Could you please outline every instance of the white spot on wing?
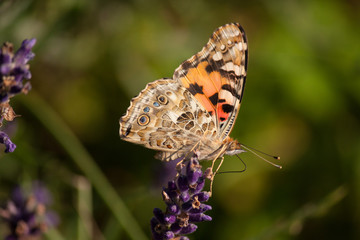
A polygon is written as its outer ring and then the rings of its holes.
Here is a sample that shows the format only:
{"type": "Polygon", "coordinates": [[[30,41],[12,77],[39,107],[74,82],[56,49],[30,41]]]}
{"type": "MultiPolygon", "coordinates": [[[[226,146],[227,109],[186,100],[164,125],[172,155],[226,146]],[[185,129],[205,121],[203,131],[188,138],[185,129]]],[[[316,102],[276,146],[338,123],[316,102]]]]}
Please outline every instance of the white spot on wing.
{"type": "Polygon", "coordinates": [[[246,50],[247,50],[247,43],[242,43],[243,49],[246,50]]]}
{"type": "Polygon", "coordinates": [[[240,42],[236,44],[236,46],[241,52],[243,49],[243,44],[244,43],[240,42]]]}
{"type": "Polygon", "coordinates": [[[217,52],[213,55],[213,59],[216,61],[218,61],[222,59],[222,55],[221,52],[217,52]]]}
{"type": "Polygon", "coordinates": [[[168,95],[168,96],[172,102],[176,102],[178,99],[177,100],[177,95],[175,94],[170,94],[172,95],[168,95]]]}
{"type": "Polygon", "coordinates": [[[224,36],[231,37],[235,37],[239,35],[240,34],[240,30],[238,28],[234,27],[227,27],[226,29],[225,27],[223,34],[224,32],[224,36]]]}
{"type": "Polygon", "coordinates": [[[238,28],[234,28],[232,32],[233,32],[233,36],[238,36],[240,34],[240,30],[238,28]]]}
{"type": "Polygon", "coordinates": [[[197,109],[197,106],[196,101],[190,101],[190,105],[192,109],[197,109]]]}
{"type": "Polygon", "coordinates": [[[171,111],[168,111],[167,114],[170,119],[174,122],[176,123],[177,121],[178,115],[175,113],[171,111]]]}
{"type": "Polygon", "coordinates": [[[234,98],[234,97],[229,91],[224,90],[220,91],[220,93],[219,98],[224,99],[228,102],[230,103],[233,102],[234,98]]]}
{"type": "Polygon", "coordinates": [[[237,76],[240,76],[241,72],[241,70],[240,66],[234,65],[233,62],[227,62],[226,64],[221,67],[221,69],[225,70],[226,71],[234,71],[237,76]]]}

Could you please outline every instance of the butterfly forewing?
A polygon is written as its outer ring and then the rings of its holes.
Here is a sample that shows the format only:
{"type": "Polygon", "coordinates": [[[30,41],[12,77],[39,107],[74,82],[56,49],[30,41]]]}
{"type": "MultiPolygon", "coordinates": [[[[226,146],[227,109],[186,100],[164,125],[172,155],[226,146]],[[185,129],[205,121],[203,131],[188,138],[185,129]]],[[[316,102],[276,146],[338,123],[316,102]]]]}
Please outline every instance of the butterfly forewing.
{"type": "Polygon", "coordinates": [[[215,119],[221,139],[225,139],[229,134],[235,122],[241,101],[245,84],[247,60],[247,44],[245,34],[241,26],[236,23],[232,23],[223,26],[217,29],[212,35],[208,42],[201,51],[189,59],[185,61],[175,70],[174,77],[178,81],[193,94],[196,99],[215,119]]]}

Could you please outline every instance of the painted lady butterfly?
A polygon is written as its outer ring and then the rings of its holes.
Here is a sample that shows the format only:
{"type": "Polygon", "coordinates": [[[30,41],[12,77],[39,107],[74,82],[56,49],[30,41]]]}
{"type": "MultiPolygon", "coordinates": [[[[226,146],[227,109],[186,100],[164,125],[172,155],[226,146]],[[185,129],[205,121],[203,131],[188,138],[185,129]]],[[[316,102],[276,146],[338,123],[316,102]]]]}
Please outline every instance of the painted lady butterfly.
{"type": "Polygon", "coordinates": [[[196,148],[200,153],[199,159],[215,160],[224,155],[232,155],[243,152],[241,144],[228,136],[233,127],[241,104],[245,83],[247,66],[248,48],[245,33],[242,27],[236,23],[231,23],[218,28],[213,34],[202,50],[184,62],[176,69],[172,79],[166,78],[160,79],[150,83],[141,91],[139,95],[131,100],[130,106],[124,116],[120,118],[120,137],[127,141],[143,145],[148,148],[154,149],[159,151],[155,158],[167,161],[181,157],[196,148]]]}

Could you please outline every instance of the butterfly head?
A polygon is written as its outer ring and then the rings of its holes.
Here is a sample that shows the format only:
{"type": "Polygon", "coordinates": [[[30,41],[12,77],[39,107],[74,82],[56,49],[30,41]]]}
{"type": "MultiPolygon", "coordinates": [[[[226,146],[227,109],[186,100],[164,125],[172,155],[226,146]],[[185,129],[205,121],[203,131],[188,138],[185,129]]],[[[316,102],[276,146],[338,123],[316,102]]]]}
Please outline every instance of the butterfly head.
{"type": "Polygon", "coordinates": [[[225,152],[226,155],[234,155],[239,154],[243,152],[247,152],[242,148],[242,146],[237,140],[229,138],[228,143],[228,145],[225,152]]]}

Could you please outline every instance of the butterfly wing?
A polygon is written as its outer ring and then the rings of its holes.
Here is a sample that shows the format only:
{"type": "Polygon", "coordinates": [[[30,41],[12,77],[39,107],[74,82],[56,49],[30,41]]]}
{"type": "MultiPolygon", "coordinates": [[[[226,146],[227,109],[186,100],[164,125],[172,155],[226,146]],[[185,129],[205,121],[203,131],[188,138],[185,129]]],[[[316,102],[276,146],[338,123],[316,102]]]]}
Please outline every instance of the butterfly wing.
{"type": "Polygon", "coordinates": [[[129,107],[125,115],[120,118],[120,137],[124,140],[135,143],[144,145],[145,147],[161,151],[156,157],[162,160],[171,160],[181,156],[200,141],[201,137],[208,135],[217,135],[214,121],[208,112],[200,105],[194,99],[190,92],[183,87],[179,82],[171,79],[161,79],[150,83],[140,93],[137,97],[133,98],[129,107]]]}
{"type": "Polygon", "coordinates": [[[232,129],[239,110],[243,94],[245,84],[247,65],[247,58],[248,54],[246,37],[243,29],[238,23],[231,23],[218,28],[212,35],[208,42],[201,51],[182,63],[175,71],[173,78],[181,83],[209,113],[213,117],[220,135],[219,137],[223,140],[228,136],[232,129]]]}

